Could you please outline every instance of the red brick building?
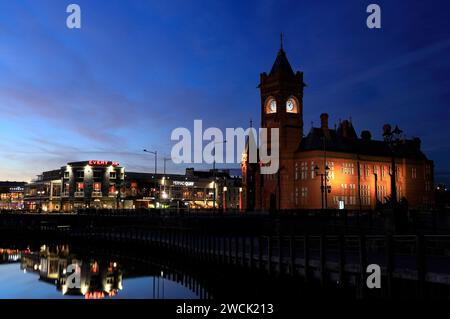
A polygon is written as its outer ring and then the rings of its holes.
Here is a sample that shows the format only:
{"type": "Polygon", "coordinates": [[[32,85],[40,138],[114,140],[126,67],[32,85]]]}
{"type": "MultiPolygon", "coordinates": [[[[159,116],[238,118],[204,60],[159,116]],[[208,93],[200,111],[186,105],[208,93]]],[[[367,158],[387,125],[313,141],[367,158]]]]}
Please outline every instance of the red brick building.
{"type": "MultiPolygon", "coordinates": [[[[280,164],[278,172],[272,175],[260,174],[259,165],[248,163],[248,154],[244,154],[241,166],[243,175],[244,203],[247,209],[288,209],[305,208],[309,209],[328,208],[368,209],[375,208],[377,202],[385,203],[391,194],[391,178],[392,148],[383,140],[373,140],[369,131],[364,131],[358,136],[350,120],[341,121],[336,128],[329,128],[327,114],[320,114],[321,127],[313,127],[305,135],[303,123],[303,93],[305,85],[302,72],[294,72],[282,47],[269,74],[262,73],[260,77],[261,113],[261,128],[279,128],[279,142],[280,164]]],[[[422,152],[419,138],[408,140],[402,138],[395,149],[395,157],[397,200],[406,199],[410,207],[430,206],[433,202],[433,164],[422,152]]],[[[391,132],[389,125],[383,127],[385,133],[391,132]]]]}

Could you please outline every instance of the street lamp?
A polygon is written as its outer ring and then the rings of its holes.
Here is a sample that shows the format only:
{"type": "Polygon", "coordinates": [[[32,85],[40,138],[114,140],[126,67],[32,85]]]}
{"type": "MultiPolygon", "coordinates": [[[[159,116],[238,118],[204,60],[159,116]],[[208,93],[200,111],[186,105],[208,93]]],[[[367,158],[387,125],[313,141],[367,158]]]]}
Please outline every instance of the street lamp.
{"type": "Polygon", "coordinates": [[[396,125],[394,129],[395,130],[391,130],[391,126],[387,123],[383,128],[384,133],[383,134],[384,139],[388,146],[391,152],[391,170],[390,174],[391,178],[391,202],[394,207],[397,203],[396,175],[396,165],[395,160],[396,154],[402,141],[402,135],[403,131],[396,125]]]}
{"type": "Polygon", "coordinates": [[[213,188],[214,186],[213,195],[213,207],[214,211],[216,207],[216,186],[216,172],[215,163],[216,165],[215,156],[215,145],[220,144],[226,144],[227,141],[225,140],[223,141],[216,142],[214,143],[213,154],[213,188]]]}
{"type": "Polygon", "coordinates": [[[155,156],[155,176],[157,173],[157,151],[150,151],[146,149],[144,149],[143,152],[149,153],[155,156]]]}
{"type": "Polygon", "coordinates": [[[164,169],[163,174],[164,172],[164,178],[166,175],[166,162],[171,160],[171,158],[169,157],[165,157],[163,158],[164,164],[164,169]]]}
{"type": "Polygon", "coordinates": [[[320,188],[321,192],[321,201],[322,209],[327,208],[327,193],[331,193],[331,186],[328,186],[327,184],[329,167],[326,164],[324,173],[319,173],[319,167],[316,165],[314,168],[315,174],[316,176],[320,176],[321,178],[321,184],[320,188]]]}

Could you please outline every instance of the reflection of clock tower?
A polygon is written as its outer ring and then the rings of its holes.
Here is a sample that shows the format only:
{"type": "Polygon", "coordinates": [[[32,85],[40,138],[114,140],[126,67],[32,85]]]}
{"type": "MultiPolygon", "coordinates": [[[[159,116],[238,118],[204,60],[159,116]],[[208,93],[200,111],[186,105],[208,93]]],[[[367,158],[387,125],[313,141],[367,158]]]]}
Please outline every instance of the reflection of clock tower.
{"type": "MultiPolygon", "coordinates": [[[[292,177],[294,173],[294,155],[300,144],[303,134],[303,89],[305,85],[303,81],[303,72],[298,72],[294,73],[281,44],[277,57],[269,74],[262,73],[260,77],[261,111],[261,128],[279,128],[279,170],[277,174],[270,176],[260,174],[257,178],[256,203],[258,209],[281,209],[290,207],[293,197],[293,192],[292,177]]],[[[270,150],[270,138],[268,147],[270,150]]]]}

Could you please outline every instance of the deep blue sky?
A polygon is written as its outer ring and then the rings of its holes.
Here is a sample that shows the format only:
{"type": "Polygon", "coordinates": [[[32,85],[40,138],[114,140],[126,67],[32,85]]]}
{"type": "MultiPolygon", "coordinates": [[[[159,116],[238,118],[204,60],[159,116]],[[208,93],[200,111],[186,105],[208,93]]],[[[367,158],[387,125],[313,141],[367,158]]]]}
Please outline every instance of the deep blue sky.
{"type": "MultiPolygon", "coordinates": [[[[450,76],[450,1],[431,1],[297,1],[264,0],[254,1],[226,1],[64,0],[0,0],[0,180],[28,180],[45,169],[57,168],[69,161],[89,159],[116,159],[129,170],[147,171],[153,169],[153,159],[140,151],[144,148],[157,149],[161,154],[170,155],[170,132],[177,127],[192,127],[194,119],[203,119],[205,126],[230,127],[248,126],[250,117],[259,122],[259,93],[257,87],[260,73],[270,70],[278,49],[280,31],[285,35],[284,47],[294,69],[303,71],[307,85],[304,101],[305,131],[309,131],[311,120],[318,124],[320,112],[329,112],[332,125],[340,119],[351,117],[358,132],[368,128],[376,138],[381,138],[381,128],[384,123],[398,124],[408,137],[421,136],[424,153],[436,163],[437,180],[449,180],[450,134],[449,124],[450,76]],[[378,3],[382,9],[382,30],[369,30],[365,24],[367,16],[365,8],[370,3],[378,3]],[[82,11],[82,30],[66,29],[66,6],[71,3],[80,4],[82,11]]],[[[181,171],[183,167],[170,166],[170,171],[181,171]]]]}

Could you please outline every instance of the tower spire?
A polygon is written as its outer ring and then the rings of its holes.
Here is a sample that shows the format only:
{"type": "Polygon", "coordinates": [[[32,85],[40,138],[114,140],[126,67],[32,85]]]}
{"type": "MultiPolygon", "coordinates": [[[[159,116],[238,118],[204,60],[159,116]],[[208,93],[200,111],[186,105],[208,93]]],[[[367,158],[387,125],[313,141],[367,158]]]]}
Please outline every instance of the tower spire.
{"type": "Polygon", "coordinates": [[[280,50],[283,50],[283,34],[281,31],[280,36],[280,50]]]}

